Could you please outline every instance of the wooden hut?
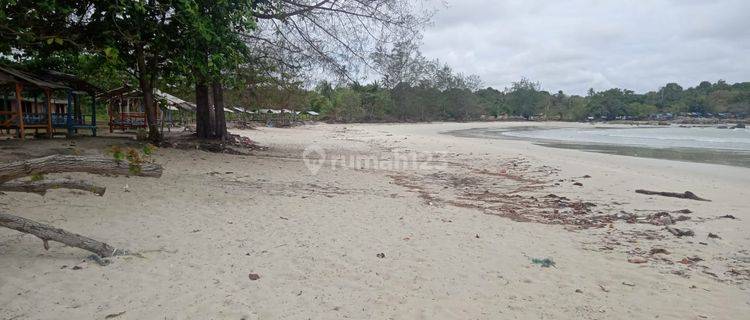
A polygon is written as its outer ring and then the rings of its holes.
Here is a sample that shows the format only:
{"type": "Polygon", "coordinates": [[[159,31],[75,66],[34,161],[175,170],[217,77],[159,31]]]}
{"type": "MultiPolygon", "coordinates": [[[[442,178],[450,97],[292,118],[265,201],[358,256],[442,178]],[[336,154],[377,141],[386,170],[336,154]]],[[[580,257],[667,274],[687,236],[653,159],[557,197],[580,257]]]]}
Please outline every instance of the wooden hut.
{"type": "MultiPolygon", "coordinates": [[[[123,131],[129,129],[148,128],[145,110],[143,102],[143,93],[138,89],[125,85],[125,86],[100,94],[100,99],[106,101],[108,106],[109,124],[110,132],[117,128],[123,131]]],[[[172,126],[177,121],[174,112],[178,111],[180,120],[184,125],[185,119],[184,114],[195,112],[196,106],[192,103],[188,102],[166,93],[155,89],[154,97],[159,107],[157,110],[157,122],[162,128],[166,125],[172,126]]]]}
{"type": "Polygon", "coordinates": [[[67,95],[67,108],[61,108],[53,109],[52,118],[53,128],[67,128],[67,135],[72,135],[82,129],[91,131],[92,136],[96,136],[97,128],[96,110],[98,106],[96,96],[102,90],[86,81],[69,74],[49,70],[41,72],[39,76],[48,81],[52,81],[63,84],[68,88],[67,95]],[[89,107],[87,111],[84,105],[84,98],[88,98],[89,107]]]}
{"type": "Polygon", "coordinates": [[[79,129],[91,129],[92,135],[96,136],[96,102],[94,98],[97,88],[71,75],[50,71],[33,73],[0,65],[0,86],[3,92],[3,99],[0,108],[0,129],[16,130],[17,136],[24,139],[29,129],[34,129],[35,134],[42,130],[51,138],[55,132],[55,128],[67,128],[67,135],[71,135],[79,129]],[[80,96],[87,94],[91,97],[91,114],[87,115],[83,113],[80,96]],[[68,100],[54,99],[55,95],[66,95],[68,100]],[[90,122],[85,120],[88,115],[90,122]]]}

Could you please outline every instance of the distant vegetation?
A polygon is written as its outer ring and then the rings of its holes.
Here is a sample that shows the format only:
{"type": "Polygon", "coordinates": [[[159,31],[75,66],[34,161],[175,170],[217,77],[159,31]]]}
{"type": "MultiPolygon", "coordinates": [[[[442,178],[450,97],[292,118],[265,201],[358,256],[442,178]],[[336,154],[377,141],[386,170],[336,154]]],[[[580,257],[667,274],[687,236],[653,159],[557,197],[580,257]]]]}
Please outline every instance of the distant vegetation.
{"type": "Polygon", "coordinates": [[[264,88],[264,96],[252,100],[234,99],[234,105],[267,107],[313,110],[321,113],[330,120],[347,122],[372,121],[429,121],[448,120],[463,121],[492,118],[529,119],[576,121],[586,120],[592,117],[597,120],[625,119],[629,120],[668,119],[673,116],[689,114],[694,117],[744,118],[750,115],[750,82],[729,84],[721,80],[714,83],[703,81],[698,86],[685,89],[675,83],[670,83],[655,91],[639,94],[627,89],[615,88],[603,91],[590,90],[586,96],[568,95],[561,91],[554,93],[541,90],[539,84],[523,79],[502,90],[491,88],[476,89],[476,85],[458,75],[452,75],[454,81],[449,85],[433,80],[413,84],[402,82],[391,88],[385,86],[380,81],[365,85],[353,84],[333,87],[329,82],[321,82],[313,90],[264,88]]]}
{"type": "Polygon", "coordinates": [[[452,120],[461,121],[492,117],[523,118],[575,121],[585,120],[591,117],[598,119],[646,119],[658,116],[667,118],[671,115],[692,113],[695,117],[747,117],[750,113],[750,82],[729,84],[721,80],[714,83],[707,81],[686,89],[675,83],[670,83],[656,90],[641,94],[626,89],[614,88],[603,91],[589,90],[586,96],[572,95],[559,91],[553,93],[541,90],[540,84],[524,78],[503,89],[483,88],[480,77],[456,73],[448,66],[436,60],[429,60],[422,56],[417,45],[403,41],[389,50],[382,49],[371,56],[375,67],[382,75],[378,80],[366,85],[357,83],[335,86],[325,81],[321,82],[312,90],[304,90],[302,81],[295,82],[291,80],[258,84],[251,91],[255,93],[249,96],[235,90],[231,103],[251,109],[272,107],[319,111],[331,121],[421,121],[452,120]]]}

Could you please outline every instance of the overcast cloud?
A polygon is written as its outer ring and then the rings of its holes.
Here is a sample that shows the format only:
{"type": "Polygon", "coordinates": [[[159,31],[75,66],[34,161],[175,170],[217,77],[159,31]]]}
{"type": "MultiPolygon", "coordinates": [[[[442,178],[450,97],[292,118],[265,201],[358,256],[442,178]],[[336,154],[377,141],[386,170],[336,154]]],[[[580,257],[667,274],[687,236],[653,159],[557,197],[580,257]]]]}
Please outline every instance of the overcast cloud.
{"type": "Polygon", "coordinates": [[[570,93],[583,94],[590,88],[599,90],[617,87],[643,92],[656,89],[668,82],[676,82],[685,87],[697,85],[701,80],[715,81],[721,79],[731,82],[750,81],[750,0],[643,0],[639,1],[599,0],[546,1],[542,0],[449,0],[446,7],[442,7],[435,17],[433,25],[426,30],[422,49],[425,56],[442,60],[461,72],[481,75],[486,85],[501,89],[522,77],[540,82],[544,90],[563,90],[570,93]]]}

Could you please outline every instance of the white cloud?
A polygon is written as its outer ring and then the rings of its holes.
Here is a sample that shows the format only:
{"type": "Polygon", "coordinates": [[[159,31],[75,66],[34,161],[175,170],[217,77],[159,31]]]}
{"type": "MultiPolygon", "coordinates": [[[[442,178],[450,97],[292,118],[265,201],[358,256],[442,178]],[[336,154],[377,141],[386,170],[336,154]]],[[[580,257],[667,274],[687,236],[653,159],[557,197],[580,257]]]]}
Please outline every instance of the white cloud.
{"type": "Polygon", "coordinates": [[[598,90],[614,87],[628,88],[640,92],[656,89],[668,82],[677,82],[685,87],[698,85],[699,81],[724,79],[730,82],[750,81],[750,1],[744,0],[699,1],[695,0],[645,0],[637,1],[615,0],[573,0],[569,1],[519,0],[496,1],[488,0],[451,0],[435,17],[434,25],[425,32],[423,50],[426,56],[443,60],[460,72],[480,74],[486,84],[500,89],[524,76],[541,83],[544,89],[556,91],[560,89],[570,93],[583,94],[591,87],[598,90]]]}

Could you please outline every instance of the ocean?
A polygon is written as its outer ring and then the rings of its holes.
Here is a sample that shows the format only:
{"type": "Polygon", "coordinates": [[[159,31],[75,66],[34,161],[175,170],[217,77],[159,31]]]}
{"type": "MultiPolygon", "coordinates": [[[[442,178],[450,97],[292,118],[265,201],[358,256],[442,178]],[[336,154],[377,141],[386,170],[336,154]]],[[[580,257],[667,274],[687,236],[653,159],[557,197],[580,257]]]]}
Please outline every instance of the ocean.
{"type": "Polygon", "coordinates": [[[719,164],[746,167],[750,167],[750,128],[723,129],[712,127],[680,127],[675,125],[666,127],[602,128],[565,128],[543,129],[531,127],[502,129],[492,128],[479,128],[452,132],[453,135],[495,139],[525,139],[544,146],[640,157],[719,164]]]}

